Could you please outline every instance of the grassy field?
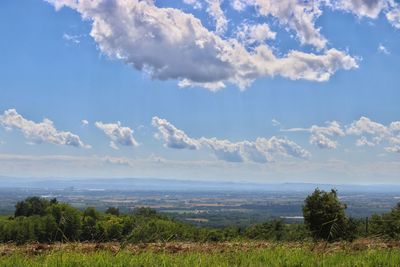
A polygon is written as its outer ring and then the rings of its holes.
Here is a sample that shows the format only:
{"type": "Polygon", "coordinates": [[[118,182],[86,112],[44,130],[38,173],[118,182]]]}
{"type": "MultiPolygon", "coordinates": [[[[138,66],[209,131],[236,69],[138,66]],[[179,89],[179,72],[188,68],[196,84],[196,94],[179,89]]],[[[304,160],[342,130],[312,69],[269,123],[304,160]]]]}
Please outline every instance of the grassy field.
{"type": "Polygon", "coordinates": [[[354,243],[317,244],[305,243],[263,243],[259,242],[217,243],[176,243],[137,245],[122,246],[116,243],[98,244],[79,243],[48,245],[35,244],[22,246],[4,245],[0,247],[0,266],[22,266],[26,267],[35,266],[123,266],[394,266],[400,266],[400,244],[362,240],[354,243]]]}

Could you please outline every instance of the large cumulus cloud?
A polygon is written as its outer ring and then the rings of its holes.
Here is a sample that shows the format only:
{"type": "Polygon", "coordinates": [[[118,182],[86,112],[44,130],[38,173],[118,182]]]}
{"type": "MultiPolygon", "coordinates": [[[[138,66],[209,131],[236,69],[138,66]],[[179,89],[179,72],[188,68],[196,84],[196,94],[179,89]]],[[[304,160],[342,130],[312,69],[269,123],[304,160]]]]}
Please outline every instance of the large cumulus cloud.
{"type": "MultiPolygon", "coordinates": [[[[358,67],[356,60],[345,52],[333,48],[325,50],[317,54],[312,54],[294,50],[282,56],[276,56],[270,47],[264,43],[259,45],[254,49],[249,49],[236,39],[220,36],[226,26],[226,20],[220,6],[220,1],[207,1],[209,5],[208,11],[215,20],[217,31],[213,32],[204,27],[201,21],[192,15],[175,8],[161,8],[156,6],[153,1],[123,0],[47,0],[58,9],[64,6],[74,9],[81,14],[83,18],[91,22],[92,28],[90,34],[94,39],[103,53],[113,58],[119,59],[139,70],[145,71],[154,79],[164,80],[173,79],[178,80],[180,86],[201,86],[211,90],[216,90],[225,86],[226,82],[232,83],[244,89],[259,77],[279,75],[293,80],[302,79],[314,81],[326,81],[337,71],[341,69],[349,70],[358,67]]],[[[313,26],[314,20],[321,13],[306,5],[300,5],[294,1],[278,1],[266,6],[263,1],[254,1],[259,7],[261,13],[270,14],[282,17],[282,22],[287,24],[296,29],[302,43],[311,43],[321,50],[325,45],[326,41],[313,26]],[[288,9],[293,10],[294,13],[288,13],[288,9]]]]}

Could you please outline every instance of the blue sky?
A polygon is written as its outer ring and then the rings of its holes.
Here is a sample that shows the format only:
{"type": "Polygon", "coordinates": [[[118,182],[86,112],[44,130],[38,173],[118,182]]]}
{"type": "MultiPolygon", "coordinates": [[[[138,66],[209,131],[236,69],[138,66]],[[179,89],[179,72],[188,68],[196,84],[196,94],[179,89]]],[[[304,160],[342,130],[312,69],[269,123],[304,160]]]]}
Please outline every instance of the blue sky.
{"type": "Polygon", "coordinates": [[[397,1],[354,1],[322,1],[311,8],[307,1],[279,1],[270,6],[263,6],[263,1],[250,0],[168,1],[96,1],[81,0],[21,1],[5,0],[0,3],[1,62],[0,67],[0,175],[22,177],[151,177],[189,179],[273,182],[372,183],[399,183],[400,165],[400,90],[400,7],[397,1]],[[264,56],[258,49],[270,52],[273,58],[264,56]],[[296,16],[303,18],[296,24],[296,16]],[[308,10],[310,17],[303,16],[308,10]]]}

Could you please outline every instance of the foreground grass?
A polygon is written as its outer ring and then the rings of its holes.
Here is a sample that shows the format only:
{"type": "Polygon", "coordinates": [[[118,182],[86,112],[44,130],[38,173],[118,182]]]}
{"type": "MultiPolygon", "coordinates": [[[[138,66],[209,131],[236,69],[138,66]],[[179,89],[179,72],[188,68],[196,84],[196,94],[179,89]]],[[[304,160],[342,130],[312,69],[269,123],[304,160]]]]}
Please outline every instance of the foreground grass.
{"type": "Polygon", "coordinates": [[[26,267],[37,266],[94,266],[203,266],[331,266],[400,266],[400,248],[366,248],[358,249],[339,246],[329,248],[312,248],[307,245],[280,244],[266,245],[252,244],[234,245],[215,245],[199,247],[181,246],[174,245],[166,249],[161,246],[141,248],[117,248],[112,246],[96,247],[89,249],[78,244],[76,248],[72,246],[33,252],[22,249],[16,249],[9,253],[4,253],[0,258],[0,266],[22,266],[26,267]]]}

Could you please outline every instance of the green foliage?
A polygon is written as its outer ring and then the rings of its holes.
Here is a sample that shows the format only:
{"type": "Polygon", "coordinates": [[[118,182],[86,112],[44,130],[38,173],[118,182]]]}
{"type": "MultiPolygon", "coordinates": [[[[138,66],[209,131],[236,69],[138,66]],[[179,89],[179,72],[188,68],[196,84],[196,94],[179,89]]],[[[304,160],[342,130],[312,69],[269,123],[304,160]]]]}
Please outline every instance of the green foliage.
{"type": "Polygon", "coordinates": [[[135,208],[134,212],[133,213],[138,216],[151,217],[155,216],[156,215],[156,211],[153,209],[146,207],[138,207],[140,208],[135,208]]]}
{"type": "Polygon", "coordinates": [[[56,233],[52,241],[75,241],[79,240],[81,229],[81,224],[79,211],[67,204],[62,203],[60,204],[55,204],[50,206],[47,210],[48,214],[52,216],[55,220],[57,226],[56,233]]]}
{"type": "MultiPolygon", "coordinates": [[[[351,240],[365,233],[366,226],[364,221],[347,218],[344,212],[345,206],[338,200],[336,191],[326,192],[316,189],[313,194],[307,197],[303,209],[305,224],[288,224],[281,220],[274,220],[252,225],[246,228],[234,226],[217,229],[201,227],[175,220],[165,215],[159,214],[154,210],[149,208],[137,208],[130,214],[120,214],[117,208],[109,208],[106,213],[98,212],[93,206],[81,211],[65,203],[59,203],[54,199],[50,201],[36,197],[32,197],[17,203],[14,217],[0,217],[0,242],[13,242],[20,244],[36,241],[41,243],[81,241],[102,242],[110,241],[140,243],[153,242],[183,241],[198,242],[214,242],[246,239],[255,240],[286,241],[304,241],[313,239],[324,239],[330,241],[341,239],[351,240]]],[[[374,234],[383,235],[389,238],[400,239],[400,203],[390,213],[373,216],[370,222],[370,233],[374,234]]]]}
{"type": "MultiPolygon", "coordinates": [[[[176,221],[173,220],[165,216],[160,215],[147,208],[143,208],[134,212],[134,214],[129,220],[130,225],[133,227],[128,236],[128,240],[135,243],[140,242],[148,242],[163,241],[163,242],[175,240],[192,240],[197,241],[201,239],[207,239],[205,234],[199,236],[199,229],[191,225],[176,221]]],[[[211,230],[206,230],[204,231],[208,232],[211,230]]]]}
{"type": "Polygon", "coordinates": [[[47,215],[41,217],[36,215],[29,217],[25,217],[21,216],[11,220],[5,221],[0,224],[0,240],[5,242],[13,241],[19,244],[22,244],[30,241],[47,242],[52,241],[56,233],[57,227],[56,223],[53,217],[47,215]]]}
{"type": "Polygon", "coordinates": [[[400,203],[398,203],[390,212],[385,214],[379,215],[373,215],[370,222],[372,234],[377,235],[383,235],[383,236],[391,239],[395,239],[399,240],[400,238],[400,203]]]}
{"type": "Polygon", "coordinates": [[[329,192],[322,191],[317,188],[313,193],[306,198],[303,208],[303,213],[305,224],[311,233],[314,239],[323,239],[328,241],[332,241],[340,239],[351,239],[352,224],[350,224],[348,219],[345,214],[346,205],[342,204],[337,197],[337,191],[333,189],[329,192]]]}
{"type": "Polygon", "coordinates": [[[120,215],[120,212],[118,208],[114,207],[110,207],[104,212],[107,214],[118,216],[120,215]]]}
{"type": "Polygon", "coordinates": [[[282,240],[284,234],[284,230],[285,226],[282,220],[273,220],[273,221],[260,224],[253,225],[246,229],[245,235],[249,238],[251,239],[262,240],[275,240],[279,241],[282,240]]]}
{"type": "Polygon", "coordinates": [[[223,238],[225,240],[232,240],[236,239],[242,235],[242,229],[236,226],[229,226],[231,227],[227,227],[222,230],[223,238]]]}
{"type": "Polygon", "coordinates": [[[94,207],[89,207],[81,212],[69,205],[64,203],[58,203],[55,199],[50,201],[36,197],[32,197],[20,202],[16,206],[16,216],[9,218],[2,218],[0,221],[0,242],[14,242],[21,244],[32,241],[47,242],[53,242],[60,241],[64,242],[77,241],[90,241],[94,242],[115,241],[144,242],[171,241],[175,240],[188,241],[218,241],[231,239],[239,237],[240,229],[235,228],[223,230],[205,229],[200,229],[190,224],[185,223],[173,220],[166,216],[158,214],[155,210],[143,207],[135,209],[133,213],[129,215],[120,215],[118,209],[114,208],[109,208],[106,213],[99,213],[94,207]]]}
{"type": "Polygon", "coordinates": [[[42,198],[36,197],[30,197],[25,200],[17,203],[14,215],[16,217],[20,216],[24,216],[28,217],[34,215],[38,215],[42,216],[46,213],[46,209],[51,203],[47,200],[42,198]]]}
{"type": "Polygon", "coordinates": [[[107,241],[116,241],[121,240],[123,239],[124,219],[116,216],[108,216],[100,223],[101,225],[101,229],[103,229],[103,235],[104,235],[103,239],[107,241]]]}
{"type": "Polygon", "coordinates": [[[81,222],[82,227],[81,232],[81,240],[92,241],[98,240],[100,236],[103,231],[99,223],[100,215],[93,207],[87,207],[83,212],[81,222]]]}
{"type": "Polygon", "coordinates": [[[256,224],[249,227],[245,230],[245,237],[256,240],[261,240],[284,241],[303,241],[309,239],[310,235],[308,231],[303,224],[286,224],[281,220],[275,220],[267,222],[260,224],[256,224]]]}

